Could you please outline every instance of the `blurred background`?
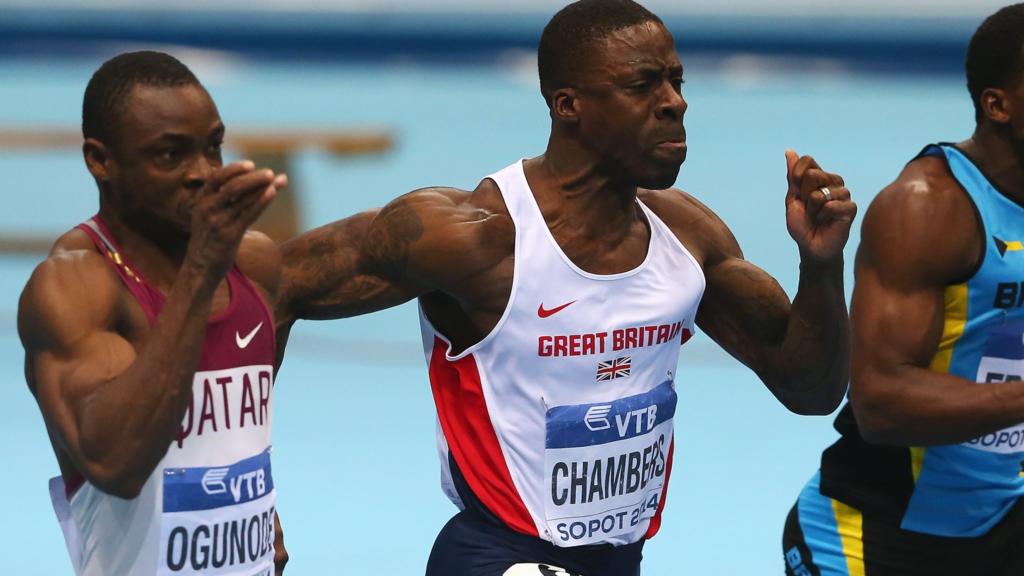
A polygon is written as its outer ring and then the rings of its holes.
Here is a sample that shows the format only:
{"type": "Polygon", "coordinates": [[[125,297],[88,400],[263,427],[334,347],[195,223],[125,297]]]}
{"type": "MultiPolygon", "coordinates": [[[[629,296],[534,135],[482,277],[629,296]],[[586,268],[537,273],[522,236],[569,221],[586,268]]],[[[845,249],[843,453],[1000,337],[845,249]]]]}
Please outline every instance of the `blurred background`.
{"type": "MultiPolygon", "coordinates": [[[[284,236],[381,204],[406,191],[435,184],[471,188],[487,173],[544,151],[550,122],[537,86],[535,50],[543,25],[564,2],[537,0],[179,0],[175,2],[0,0],[0,173],[4,174],[0,220],[0,380],[1,492],[7,495],[8,516],[0,531],[6,549],[5,572],[29,576],[71,573],[45,484],[58,471],[37,408],[24,383],[22,351],[16,333],[17,296],[50,241],[97,210],[97,193],[81,159],[79,127],[82,92],[91,74],[104,60],[121,51],[144,48],[168,51],[190,65],[212,94],[228,127],[229,157],[251,156],[288,170],[295,186],[267,227],[284,236]]],[[[798,257],[784,224],[785,148],[812,155],[828,170],[842,174],[862,209],[927,142],[964,140],[973,130],[973,110],[964,84],[963,55],[972,30],[1001,2],[949,0],[647,0],[673,32],[685,67],[689,155],[676,184],[700,198],[728,222],[750,259],[776,276],[792,295],[797,287],[798,257]]],[[[413,304],[368,317],[296,327],[275,391],[275,474],[293,574],[421,574],[435,534],[455,510],[438,489],[434,415],[413,304]]],[[[781,575],[780,539],[784,516],[834,436],[830,417],[804,418],[787,413],[753,376],[701,334],[684,347],[680,361],[675,464],[662,531],[646,548],[645,575],[781,575]]],[[[847,248],[847,292],[851,287],[856,231],[847,248]]]]}

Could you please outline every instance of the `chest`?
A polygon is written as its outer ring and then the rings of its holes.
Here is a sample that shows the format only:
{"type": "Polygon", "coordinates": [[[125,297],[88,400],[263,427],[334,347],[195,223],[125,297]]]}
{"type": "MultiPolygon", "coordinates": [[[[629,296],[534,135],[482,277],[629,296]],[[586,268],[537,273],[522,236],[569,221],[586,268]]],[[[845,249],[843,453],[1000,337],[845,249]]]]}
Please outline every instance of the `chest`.
{"type": "MultiPolygon", "coordinates": [[[[243,278],[234,278],[221,283],[213,297],[203,333],[202,348],[198,370],[217,370],[249,365],[273,365],[276,347],[273,318],[265,302],[265,296],[243,278]]],[[[144,289],[126,290],[113,320],[113,329],[127,339],[138,352],[152,335],[153,325],[167,305],[162,292],[148,286],[144,289]]]]}

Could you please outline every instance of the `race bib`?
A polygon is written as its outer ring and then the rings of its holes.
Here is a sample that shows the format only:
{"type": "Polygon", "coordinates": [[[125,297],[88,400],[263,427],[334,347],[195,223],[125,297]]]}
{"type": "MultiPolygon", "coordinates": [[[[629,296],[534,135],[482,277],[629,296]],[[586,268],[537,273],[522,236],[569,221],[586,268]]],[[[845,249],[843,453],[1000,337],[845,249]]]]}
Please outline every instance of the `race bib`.
{"type": "Polygon", "coordinates": [[[169,468],[163,470],[163,511],[161,523],[161,543],[158,574],[162,576],[173,575],[190,575],[273,576],[275,503],[276,496],[271,471],[269,449],[258,455],[224,467],[169,468]]]}
{"type": "Polygon", "coordinates": [[[605,403],[553,407],[546,412],[545,472],[550,490],[545,497],[546,522],[554,544],[565,547],[607,542],[619,544],[638,541],[647,530],[648,520],[656,514],[665,483],[668,452],[672,439],[676,394],[671,381],[667,381],[648,392],[605,403]]]}
{"type": "MultiPolygon", "coordinates": [[[[1007,350],[1005,345],[999,348],[991,339],[986,349],[986,356],[982,358],[978,368],[977,383],[995,383],[1021,381],[1024,374],[1024,358],[1009,358],[987,355],[991,352],[1000,352],[1005,355],[1018,355],[1011,350],[1007,350]]],[[[1012,454],[1024,451],[1024,423],[982,436],[964,443],[965,446],[988,452],[1003,454],[1012,454]]],[[[1017,333],[1014,340],[1021,353],[1024,357],[1024,346],[1021,333],[1017,333]]]]}

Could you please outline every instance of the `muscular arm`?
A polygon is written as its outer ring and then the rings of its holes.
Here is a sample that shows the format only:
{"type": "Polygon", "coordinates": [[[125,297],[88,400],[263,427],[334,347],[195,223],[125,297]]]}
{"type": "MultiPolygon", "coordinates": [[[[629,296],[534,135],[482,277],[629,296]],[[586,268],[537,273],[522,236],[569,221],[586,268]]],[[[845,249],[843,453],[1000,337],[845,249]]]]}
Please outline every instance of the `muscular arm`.
{"type": "Polygon", "coordinates": [[[399,283],[386,279],[376,272],[368,253],[370,227],[378,214],[377,210],[365,212],[322,226],[285,242],[281,245],[282,279],[275,306],[275,318],[277,325],[277,366],[281,364],[291,328],[298,319],[322,320],[350,317],[398,305],[414,297],[415,293],[399,283]]]}
{"type": "Polygon", "coordinates": [[[764,271],[744,259],[736,241],[720,221],[714,217],[719,255],[705,266],[707,286],[697,317],[698,325],[727,351],[754,371],[778,400],[791,411],[802,414],[827,414],[837,407],[845,391],[849,367],[849,334],[841,262],[829,264],[802,263],[798,292],[792,303],[777,281],[764,271]]]}
{"type": "Polygon", "coordinates": [[[963,280],[973,271],[982,254],[983,246],[972,206],[937,159],[924,158],[913,163],[896,182],[878,196],[865,218],[856,266],[857,279],[852,306],[854,360],[850,400],[862,434],[868,441],[901,445],[924,445],[963,442],[1024,421],[1024,382],[982,384],[929,369],[943,338],[946,286],[963,280]]]}
{"type": "Polygon", "coordinates": [[[431,291],[440,291],[457,298],[472,291],[470,278],[491,265],[494,255],[488,237],[493,214],[474,203],[480,195],[447,188],[427,188],[403,195],[379,210],[364,212],[310,231],[282,245],[283,280],[277,305],[279,361],[290,325],[299,319],[335,319],[362,314],[393,306],[431,291]]]}
{"type": "Polygon", "coordinates": [[[214,293],[234,260],[246,228],[261,214],[283,182],[268,171],[255,171],[251,163],[239,163],[217,170],[197,197],[187,252],[154,325],[139,335],[139,310],[104,257],[93,250],[59,245],[54,254],[34,271],[19,301],[18,328],[26,353],[26,374],[55,446],[88,481],[104,491],[125,498],[135,497],[167,450],[178,429],[192,393],[193,376],[198,363],[214,293]]]}
{"type": "Polygon", "coordinates": [[[801,414],[827,414],[838,406],[846,390],[849,371],[849,323],[843,286],[843,258],[842,253],[856,209],[840,176],[822,171],[810,156],[798,157],[795,152],[787,151],[787,175],[786,216],[788,229],[800,249],[801,261],[798,291],[792,303],[777,282],[767,273],[745,260],[733,235],[718,217],[691,198],[693,221],[697,230],[694,242],[702,248],[707,286],[697,317],[698,325],[725,349],[757,373],[769,389],[789,410],[801,414]],[[826,199],[820,187],[828,185],[833,199],[826,199]]]}
{"type": "Polygon", "coordinates": [[[217,286],[200,267],[183,267],[149,336],[137,351],[118,331],[124,303],[123,288],[98,253],[80,252],[54,256],[38,267],[24,290],[19,306],[18,328],[26,351],[26,372],[54,441],[89,482],[109,493],[126,498],[136,496],[174,438],[191,394],[192,379],[199,356],[213,292],[217,286]]]}
{"type": "MultiPolygon", "coordinates": [[[[370,257],[372,243],[382,239],[369,237],[370,229],[379,212],[374,210],[357,214],[315,229],[283,243],[281,249],[284,264],[282,290],[278,304],[281,314],[279,322],[290,323],[297,319],[332,319],[359,315],[399,304],[413,297],[414,293],[381,276],[370,257]]],[[[415,240],[416,230],[400,230],[394,232],[395,242],[415,240]]]]}

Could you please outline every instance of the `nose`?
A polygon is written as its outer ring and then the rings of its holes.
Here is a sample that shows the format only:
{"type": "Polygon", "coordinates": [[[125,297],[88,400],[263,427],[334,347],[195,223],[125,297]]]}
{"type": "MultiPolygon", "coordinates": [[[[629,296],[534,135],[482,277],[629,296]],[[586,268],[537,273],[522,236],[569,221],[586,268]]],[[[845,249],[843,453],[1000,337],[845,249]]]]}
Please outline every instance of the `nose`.
{"type": "Polygon", "coordinates": [[[682,95],[671,82],[664,82],[662,92],[663,95],[655,115],[660,119],[665,119],[681,121],[687,109],[688,105],[682,95]]]}
{"type": "Polygon", "coordinates": [[[215,167],[212,161],[203,154],[197,154],[194,160],[190,165],[185,175],[186,183],[186,187],[194,189],[198,189],[203,187],[210,177],[215,167]]]}

